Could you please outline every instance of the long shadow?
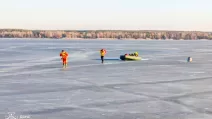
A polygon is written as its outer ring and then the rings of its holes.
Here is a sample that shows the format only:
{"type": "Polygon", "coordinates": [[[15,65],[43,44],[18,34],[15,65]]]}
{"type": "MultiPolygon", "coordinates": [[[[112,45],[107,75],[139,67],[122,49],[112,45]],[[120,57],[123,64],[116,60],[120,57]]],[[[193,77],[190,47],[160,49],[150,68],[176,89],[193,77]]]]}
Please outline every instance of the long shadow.
{"type": "MultiPolygon", "coordinates": [[[[106,58],[103,60],[108,61],[119,61],[121,59],[115,58],[106,58]]],[[[100,59],[91,59],[94,60],[102,60],[100,59]]]]}

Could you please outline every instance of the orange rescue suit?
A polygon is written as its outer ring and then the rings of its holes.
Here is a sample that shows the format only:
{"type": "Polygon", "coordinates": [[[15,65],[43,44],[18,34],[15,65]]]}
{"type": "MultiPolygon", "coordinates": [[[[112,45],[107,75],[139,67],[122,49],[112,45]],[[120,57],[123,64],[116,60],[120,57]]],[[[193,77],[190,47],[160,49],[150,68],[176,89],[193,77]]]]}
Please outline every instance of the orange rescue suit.
{"type": "Polygon", "coordinates": [[[60,55],[62,57],[61,60],[62,58],[63,63],[67,63],[68,55],[68,53],[64,51],[65,52],[61,52],[60,55]]]}

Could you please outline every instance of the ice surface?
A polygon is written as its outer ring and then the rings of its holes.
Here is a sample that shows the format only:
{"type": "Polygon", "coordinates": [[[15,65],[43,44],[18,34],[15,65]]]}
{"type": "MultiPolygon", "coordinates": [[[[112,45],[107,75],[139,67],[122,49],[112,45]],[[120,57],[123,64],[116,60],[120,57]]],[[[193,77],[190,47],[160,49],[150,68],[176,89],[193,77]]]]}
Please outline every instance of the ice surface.
{"type": "Polygon", "coordinates": [[[33,119],[121,119],[212,119],[212,69],[212,42],[210,41],[126,41],[118,40],[114,41],[106,40],[60,40],[38,39],[0,39],[0,119],[4,119],[8,112],[15,112],[16,116],[21,115],[29,115],[33,119]],[[143,61],[120,61],[119,56],[126,53],[131,53],[137,51],[143,57],[143,61]],[[62,68],[59,54],[62,49],[68,51],[70,55],[68,68],[64,69],[62,68]],[[100,48],[106,48],[108,53],[105,58],[105,63],[101,64],[99,53],[100,48]],[[187,63],[186,60],[189,56],[193,58],[193,63],[187,63]]]}

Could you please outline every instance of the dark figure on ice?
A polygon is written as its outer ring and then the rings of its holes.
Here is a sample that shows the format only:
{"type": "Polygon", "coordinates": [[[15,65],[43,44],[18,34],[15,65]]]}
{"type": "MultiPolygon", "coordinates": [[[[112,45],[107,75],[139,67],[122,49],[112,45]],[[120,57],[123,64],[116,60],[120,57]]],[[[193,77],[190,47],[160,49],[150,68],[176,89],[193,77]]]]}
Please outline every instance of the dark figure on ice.
{"type": "Polygon", "coordinates": [[[105,49],[101,49],[100,52],[100,54],[101,58],[103,64],[104,62],[104,57],[106,53],[106,50],[105,49]]]}
{"type": "Polygon", "coordinates": [[[188,57],[187,62],[192,62],[192,58],[190,57],[188,57]]]}

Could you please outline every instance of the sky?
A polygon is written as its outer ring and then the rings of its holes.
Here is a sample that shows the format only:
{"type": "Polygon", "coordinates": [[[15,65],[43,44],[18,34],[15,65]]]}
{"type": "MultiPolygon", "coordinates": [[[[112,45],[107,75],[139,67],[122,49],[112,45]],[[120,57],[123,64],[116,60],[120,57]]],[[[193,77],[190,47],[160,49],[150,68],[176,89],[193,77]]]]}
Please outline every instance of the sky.
{"type": "Polygon", "coordinates": [[[212,31],[212,0],[0,0],[0,28],[12,28],[38,30],[171,30],[208,31],[212,31]]]}

